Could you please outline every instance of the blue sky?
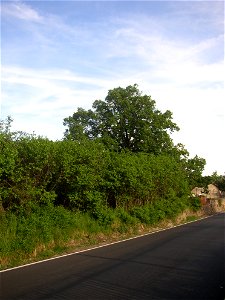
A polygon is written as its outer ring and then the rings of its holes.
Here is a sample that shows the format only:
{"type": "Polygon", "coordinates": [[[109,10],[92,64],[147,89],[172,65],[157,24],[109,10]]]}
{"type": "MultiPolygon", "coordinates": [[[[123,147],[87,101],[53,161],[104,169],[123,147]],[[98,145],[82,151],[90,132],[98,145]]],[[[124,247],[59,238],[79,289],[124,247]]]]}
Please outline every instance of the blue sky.
{"type": "Polygon", "coordinates": [[[225,171],[224,141],[223,132],[225,127],[224,68],[224,1],[43,1],[19,1],[2,1],[1,6],[1,120],[9,115],[14,119],[13,128],[55,139],[62,139],[64,130],[63,119],[73,114],[77,107],[90,108],[95,99],[104,99],[109,89],[137,83],[142,92],[152,96],[158,109],[164,111],[168,109],[173,112],[173,118],[181,130],[173,136],[175,143],[182,142],[192,156],[197,155],[205,158],[207,162],[205,174],[211,174],[214,170],[223,175],[225,171]]]}

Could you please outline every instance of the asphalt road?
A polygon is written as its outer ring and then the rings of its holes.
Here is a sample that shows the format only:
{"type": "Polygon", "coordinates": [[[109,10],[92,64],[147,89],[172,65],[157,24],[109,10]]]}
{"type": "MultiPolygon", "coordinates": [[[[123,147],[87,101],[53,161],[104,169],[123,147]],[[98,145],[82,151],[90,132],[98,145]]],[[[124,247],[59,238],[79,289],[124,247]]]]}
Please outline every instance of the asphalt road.
{"type": "Polygon", "coordinates": [[[135,299],[177,299],[181,300],[204,299],[224,299],[225,282],[224,278],[225,268],[225,214],[220,214],[209,218],[168,230],[89,251],[13,270],[0,273],[1,287],[1,294],[0,299],[25,299],[29,300],[36,299],[135,299]]]}

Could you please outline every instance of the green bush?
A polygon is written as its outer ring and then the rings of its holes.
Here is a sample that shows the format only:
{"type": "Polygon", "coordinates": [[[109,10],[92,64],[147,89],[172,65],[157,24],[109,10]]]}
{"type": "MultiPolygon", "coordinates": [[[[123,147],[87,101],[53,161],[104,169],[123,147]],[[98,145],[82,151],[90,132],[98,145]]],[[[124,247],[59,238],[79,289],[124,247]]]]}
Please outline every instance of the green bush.
{"type": "Polygon", "coordinates": [[[94,219],[98,221],[98,223],[102,226],[109,226],[115,221],[116,217],[114,211],[111,209],[95,208],[91,213],[91,215],[94,219]]]}
{"type": "Polygon", "coordinates": [[[61,242],[70,239],[75,230],[94,233],[110,229],[114,225],[124,231],[140,222],[147,224],[154,224],[166,218],[173,218],[188,206],[195,210],[200,208],[199,200],[190,198],[187,203],[189,191],[189,182],[183,170],[183,163],[172,155],[166,154],[135,153],[127,151],[116,152],[108,149],[99,141],[84,140],[79,142],[67,140],[53,142],[47,139],[23,133],[10,133],[8,126],[5,130],[0,129],[0,250],[3,255],[12,255],[24,253],[31,254],[39,245],[52,243],[59,247],[61,242]]]}
{"type": "Polygon", "coordinates": [[[71,239],[71,236],[76,228],[79,229],[81,225],[85,223],[85,230],[88,230],[88,226],[86,218],[79,214],[69,211],[62,207],[46,206],[42,208],[37,206],[29,214],[23,211],[17,212],[17,214],[10,212],[0,214],[0,252],[3,257],[8,255],[17,256],[31,254],[39,245],[47,245],[52,242],[56,245],[71,239]]]}
{"type": "Polygon", "coordinates": [[[116,211],[116,215],[120,220],[123,223],[127,225],[133,225],[137,223],[138,221],[138,219],[130,214],[129,212],[122,208],[118,208],[116,211]]]}
{"type": "Polygon", "coordinates": [[[107,149],[99,142],[85,140],[81,143],[73,141],[59,141],[53,142],[40,137],[25,135],[13,138],[1,132],[0,137],[0,181],[0,200],[5,210],[21,206],[27,207],[27,203],[33,202],[40,205],[44,202],[53,203],[71,209],[77,209],[81,211],[90,211],[106,207],[130,209],[134,206],[142,206],[163,199],[188,196],[188,183],[182,170],[182,165],[170,155],[156,155],[144,153],[133,153],[125,151],[113,152],[107,149]]]}
{"type": "Polygon", "coordinates": [[[201,207],[201,203],[200,198],[196,197],[190,197],[189,200],[189,205],[192,210],[195,211],[199,210],[201,207]]]}
{"type": "Polygon", "coordinates": [[[160,221],[164,219],[172,219],[174,218],[187,207],[186,200],[186,198],[172,198],[170,199],[161,199],[150,204],[144,205],[145,206],[134,207],[130,210],[130,214],[138,219],[143,223],[150,224],[155,224],[160,221]]]}

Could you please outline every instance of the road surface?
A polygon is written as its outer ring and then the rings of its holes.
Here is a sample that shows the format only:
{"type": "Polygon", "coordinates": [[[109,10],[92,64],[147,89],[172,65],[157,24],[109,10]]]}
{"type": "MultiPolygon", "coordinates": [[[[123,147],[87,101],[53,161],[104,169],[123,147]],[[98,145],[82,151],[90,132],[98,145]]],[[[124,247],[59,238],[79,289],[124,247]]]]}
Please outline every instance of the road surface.
{"type": "Polygon", "coordinates": [[[26,299],[28,300],[37,299],[105,299],[173,299],[186,300],[198,299],[215,300],[224,299],[225,243],[224,237],[225,227],[225,214],[219,214],[212,217],[168,230],[85,252],[4,272],[0,272],[1,290],[0,300],[26,299]]]}

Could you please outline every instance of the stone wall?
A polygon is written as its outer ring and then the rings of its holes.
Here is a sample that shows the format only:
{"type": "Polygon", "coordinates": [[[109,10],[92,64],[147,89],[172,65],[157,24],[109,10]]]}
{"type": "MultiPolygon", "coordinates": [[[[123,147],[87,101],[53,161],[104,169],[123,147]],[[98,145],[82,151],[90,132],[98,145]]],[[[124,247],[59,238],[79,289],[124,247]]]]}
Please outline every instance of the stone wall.
{"type": "Polygon", "coordinates": [[[206,205],[202,206],[202,209],[203,213],[208,214],[213,214],[219,212],[225,212],[225,198],[220,198],[222,199],[210,200],[209,201],[206,205]]]}

